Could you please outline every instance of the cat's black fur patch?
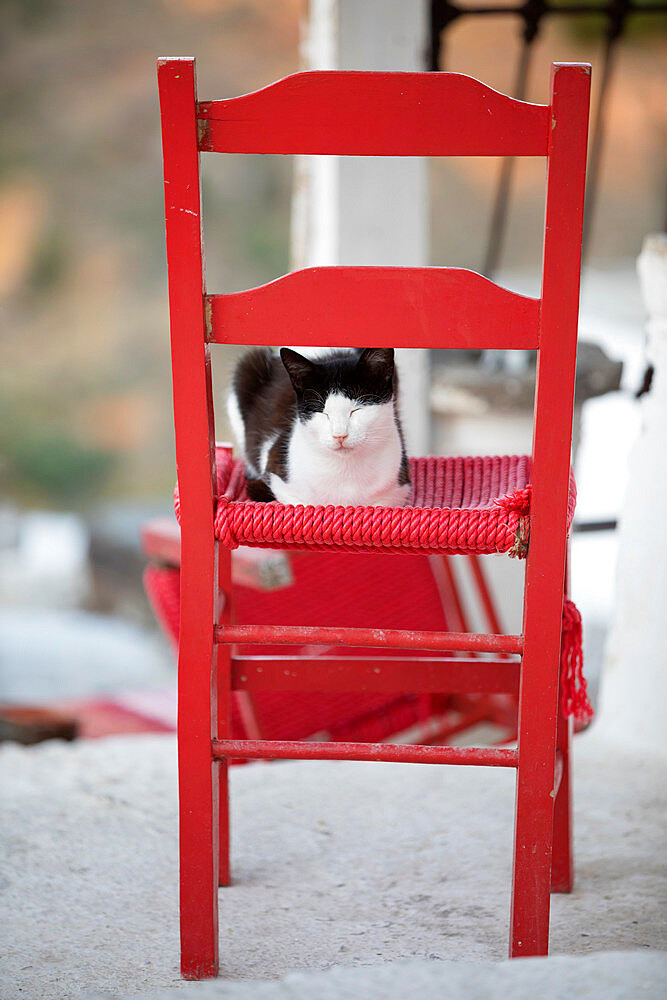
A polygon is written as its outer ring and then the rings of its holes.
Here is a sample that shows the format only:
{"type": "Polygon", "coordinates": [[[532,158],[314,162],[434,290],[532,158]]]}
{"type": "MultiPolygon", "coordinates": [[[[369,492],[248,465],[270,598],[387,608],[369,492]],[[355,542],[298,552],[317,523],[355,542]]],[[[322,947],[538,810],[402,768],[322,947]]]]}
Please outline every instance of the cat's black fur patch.
{"type": "Polygon", "coordinates": [[[267,483],[260,479],[250,479],[249,477],[246,481],[246,493],[249,500],[260,502],[271,502],[277,500],[267,483]]]}
{"type": "Polygon", "coordinates": [[[294,388],[297,399],[297,411],[301,419],[308,419],[314,412],[322,412],[328,395],[337,392],[364,405],[376,405],[389,402],[393,395],[396,379],[394,364],[393,349],[373,348],[336,352],[314,361],[305,358],[288,348],[281,348],[280,356],[294,388]]]}
{"type": "MultiPolygon", "coordinates": [[[[267,348],[256,348],[249,351],[242,357],[235,370],[233,385],[245,429],[245,451],[248,462],[259,472],[262,445],[269,436],[276,435],[276,439],[269,452],[266,471],[274,473],[282,478],[286,478],[286,464],[287,447],[296,409],[296,395],[282,362],[267,348]]],[[[275,500],[273,494],[264,481],[248,476],[248,497],[258,500],[275,500]]]]}

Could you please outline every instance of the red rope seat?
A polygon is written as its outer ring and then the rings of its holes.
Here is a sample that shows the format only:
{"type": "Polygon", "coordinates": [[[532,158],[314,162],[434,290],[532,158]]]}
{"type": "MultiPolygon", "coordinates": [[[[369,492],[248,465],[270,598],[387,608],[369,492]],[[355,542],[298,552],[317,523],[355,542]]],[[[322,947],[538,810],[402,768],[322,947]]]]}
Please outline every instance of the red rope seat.
{"type": "MultiPolygon", "coordinates": [[[[244,463],[217,449],[218,496],[215,523],[216,537],[230,549],[240,545],[308,550],[407,552],[460,554],[509,552],[511,556],[525,557],[529,537],[530,479],[531,461],[529,456],[414,458],[410,460],[412,490],[409,503],[403,507],[295,506],[247,501],[244,463]]],[[[571,473],[568,512],[568,531],[574,514],[576,487],[571,473]]],[[[180,519],[178,486],[175,495],[176,516],[180,519]]]]}

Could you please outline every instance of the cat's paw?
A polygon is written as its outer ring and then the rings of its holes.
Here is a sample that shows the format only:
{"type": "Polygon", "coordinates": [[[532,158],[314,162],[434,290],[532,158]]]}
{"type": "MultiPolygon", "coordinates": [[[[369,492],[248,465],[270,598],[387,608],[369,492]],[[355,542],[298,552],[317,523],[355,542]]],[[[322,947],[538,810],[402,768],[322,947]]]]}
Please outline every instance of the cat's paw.
{"type": "Polygon", "coordinates": [[[248,499],[257,502],[275,502],[276,498],[269,486],[263,480],[257,479],[247,479],[246,484],[246,492],[248,499]]]}

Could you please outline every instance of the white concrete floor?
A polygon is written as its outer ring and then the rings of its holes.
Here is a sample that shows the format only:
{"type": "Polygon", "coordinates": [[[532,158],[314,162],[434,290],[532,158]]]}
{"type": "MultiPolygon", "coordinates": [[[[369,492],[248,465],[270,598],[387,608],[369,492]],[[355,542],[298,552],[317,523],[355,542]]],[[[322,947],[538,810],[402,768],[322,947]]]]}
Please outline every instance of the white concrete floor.
{"type": "Polygon", "coordinates": [[[244,998],[381,997],[511,997],[661,998],[667,994],[664,839],[664,757],[652,758],[612,743],[594,728],[577,738],[575,796],[577,885],[573,894],[552,896],[552,958],[506,963],[514,776],[506,770],[382,764],[294,762],[233,768],[233,886],[221,892],[221,978],[214,984],[184,984],[178,974],[176,795],[175,740],[170,736],[119,738],[68,745],[53,742],[28,749],[6,744],[0,752],[3,810],[3,999],[65,1000],[75,997],[161,996],[175,988],[180,996],[244,998]],[[257,982],[288,977],[282,984],[257,982]]]}

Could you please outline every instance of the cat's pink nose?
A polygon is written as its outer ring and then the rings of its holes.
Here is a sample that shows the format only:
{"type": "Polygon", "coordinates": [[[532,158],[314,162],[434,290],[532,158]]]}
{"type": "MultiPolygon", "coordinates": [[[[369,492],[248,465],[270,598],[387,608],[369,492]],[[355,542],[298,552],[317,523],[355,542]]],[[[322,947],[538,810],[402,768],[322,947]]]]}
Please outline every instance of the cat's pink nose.
{"type": "Polygon", "coordinates": [[[348,435],[346,432],[345,434],[339,435],[333,435],[335,441],[340,445],[342,445],[345,440],[347,439],[348,435]]]}

